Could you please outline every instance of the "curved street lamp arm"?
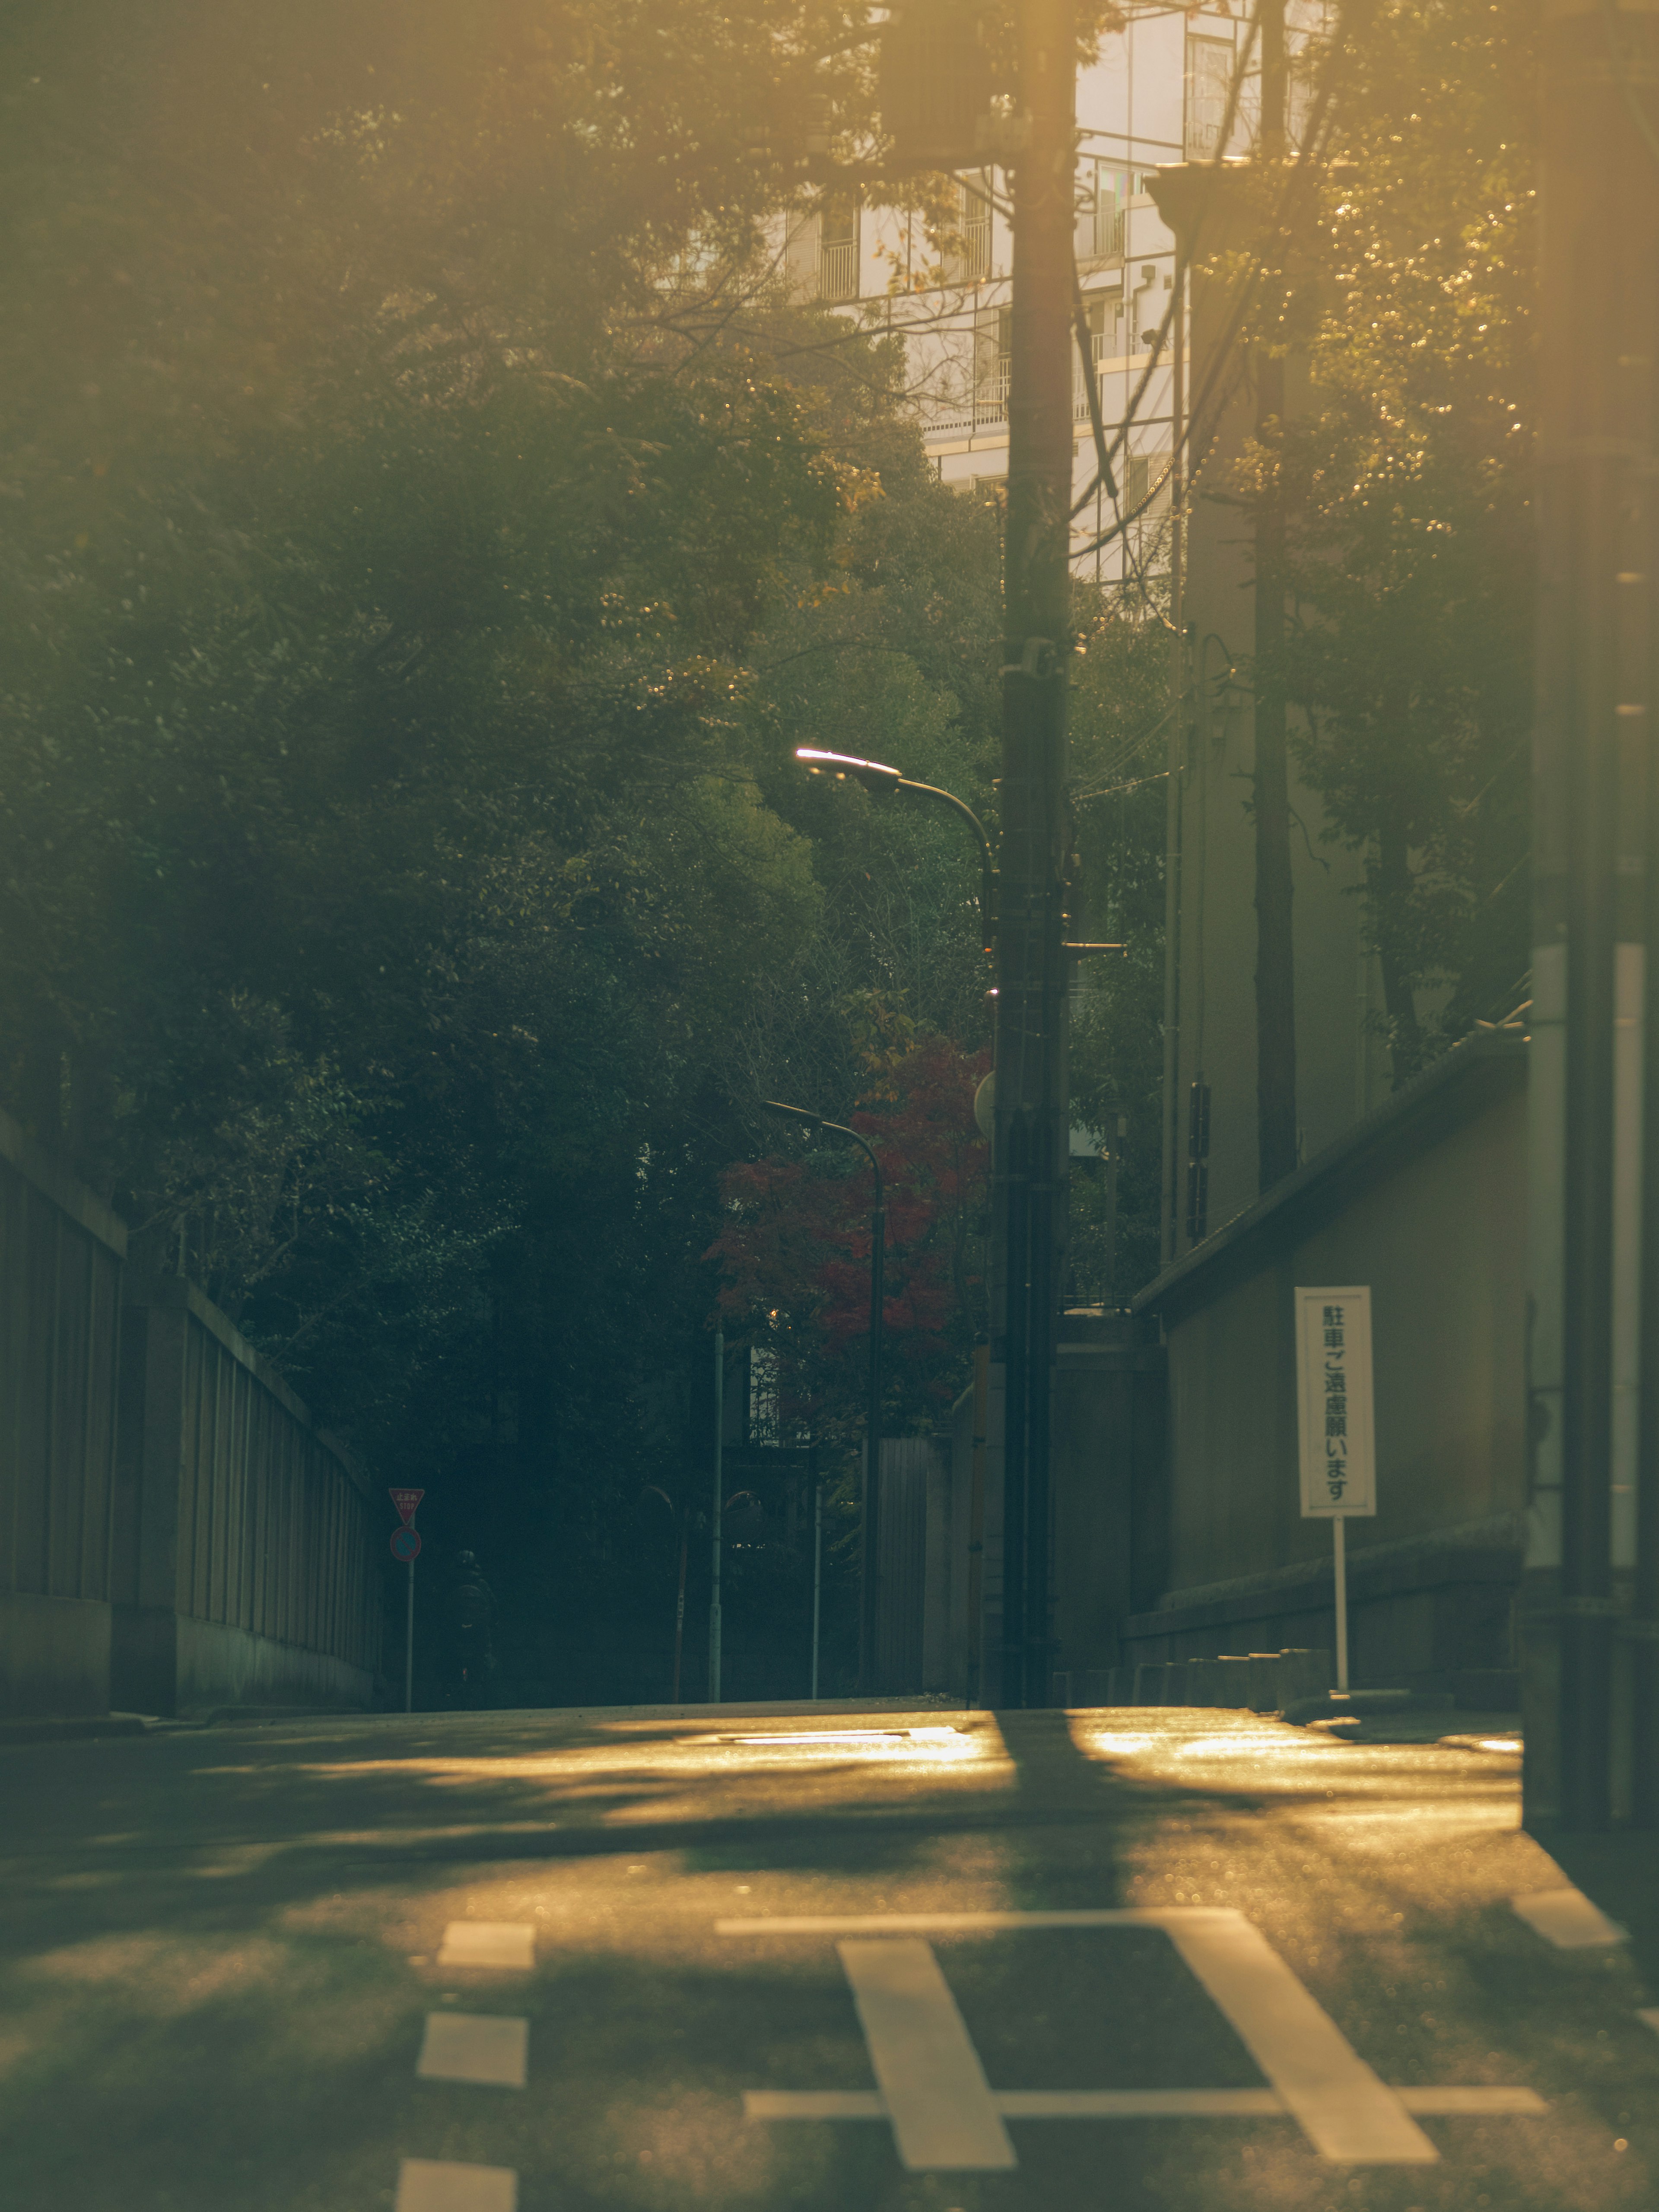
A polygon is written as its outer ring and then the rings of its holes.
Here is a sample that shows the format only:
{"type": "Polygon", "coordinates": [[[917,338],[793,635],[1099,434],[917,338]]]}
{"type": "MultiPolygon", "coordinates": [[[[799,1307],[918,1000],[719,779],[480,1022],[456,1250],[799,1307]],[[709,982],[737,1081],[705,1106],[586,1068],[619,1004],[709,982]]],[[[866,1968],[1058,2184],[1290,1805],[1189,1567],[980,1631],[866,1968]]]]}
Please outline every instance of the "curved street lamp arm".
{"type": "Polygon", "coordinates": [[[796,747],[793,757],[809,774],[857,781],[875,796],[890,796],[902,792],[936,800],[951,808],[967,823],[978,844],[981,863],[981,904],[985,950],[990,951],[995,927],[995,870],[989,837],[975,812],[949,790],[907,778],[887,764],[810,747],[796,747]]]}
{"type": "Polygon", "coordinates": [[[981,860],[981,903],[984,949],[990,951],[996,927],[995,899],[996,873],[988,836],[975,812],[949,790],[901,777],[894,788],[933,799],[950,807],[969,825],[978,843],[981,860]]]}
{"type": "Polygon", "coordinates": [[[798,1121],[804,1124],[847,1137],[861,1147],[869,1161],[875,1181],[875,1206],[884,1210],[884,1191],[883,1176],[876,1154],[869,1141],[857,1131],[845,1125],[838,1124],[808,1110],[779,1102],[762,1101],[763,1110],[798,1121]]]}
{"type": "Polygon", "coordinates": [[[896,790],[910,792],[933,798],[952,808],[969,826],[979,845],[983,872],[988,881],[994,872],[994,860],[988,836],[978,817],[968,805],[948,790],[902,777],[895,787],[896,790]]]}

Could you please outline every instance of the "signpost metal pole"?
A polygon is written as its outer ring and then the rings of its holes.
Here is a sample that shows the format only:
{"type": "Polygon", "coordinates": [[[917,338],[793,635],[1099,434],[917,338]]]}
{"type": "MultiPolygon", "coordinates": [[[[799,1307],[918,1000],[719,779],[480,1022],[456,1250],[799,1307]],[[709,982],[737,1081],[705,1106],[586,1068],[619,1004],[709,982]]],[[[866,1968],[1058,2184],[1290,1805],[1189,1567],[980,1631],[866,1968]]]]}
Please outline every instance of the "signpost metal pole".
{"type": "Polygon", "coordinates": [[[822,1534],[822,1486],[815,1473],[813,1483],[813,1585],[810,1697],[813,1701],[818,1698],[821,1602],[822,1534]]]}
{"type": "Polygon", "coordinates": [[[1330,1518],[1333,1524],[1336,1687],[1344,1693],[1350,1688],[1348,1613],[1346,1562],[1346,1518],[1376,1515],[1375,1434],[1370,1290],[1368,1286],[1298,1287],[1294,1291],[1302,1516],[1330,1518]]]}
{"type": "Polygon", "coordinates": [[[405,1713],[412,1713],[415,1560],[411,1556],[408,1566],[406,1626],[405,1713]]]}
{"type": "Polygon", "coordinates": [[[711,1590],[709,1625],[708,1699],[712,1704],[721,1701],[721,1605],[724,1356],[725,1351],[723,1331],[717,1329],[714,1337],[714,1486],[711,1529],[711,1590]]]}
{"type": "Polygon", "coordinates": [[[1337,1513],[1332,1519],[1334,1542],[1334,1574],[1335,1601],[1336,1674],[1338,1689],[1345,1693],[1349,1689],[1349,1662],[1346,1580],[1346,1576],[1345,1516],[1337,1513]]]}

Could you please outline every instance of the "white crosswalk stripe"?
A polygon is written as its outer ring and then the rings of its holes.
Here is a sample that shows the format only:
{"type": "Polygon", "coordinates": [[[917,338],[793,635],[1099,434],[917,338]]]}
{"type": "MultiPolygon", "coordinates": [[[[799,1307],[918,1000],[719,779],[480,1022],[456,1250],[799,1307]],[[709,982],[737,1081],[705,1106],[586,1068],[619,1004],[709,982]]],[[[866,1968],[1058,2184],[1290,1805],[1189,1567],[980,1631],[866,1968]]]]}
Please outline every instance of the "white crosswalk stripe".
{"type": "Polygon", "coordinates": [[[518,2176],[512,2169],[444,2161],[404,2160],[401,2164],[395,2212],[517,2212],[518,2176]]]}
{"type": "Polygon", "coordinates": [[[526,2081],[529,2021],[525,2018],[434,2012],[427,2015],[424,2039],[416,2070],[423,2078],[521,2087],[526,2081]]]}

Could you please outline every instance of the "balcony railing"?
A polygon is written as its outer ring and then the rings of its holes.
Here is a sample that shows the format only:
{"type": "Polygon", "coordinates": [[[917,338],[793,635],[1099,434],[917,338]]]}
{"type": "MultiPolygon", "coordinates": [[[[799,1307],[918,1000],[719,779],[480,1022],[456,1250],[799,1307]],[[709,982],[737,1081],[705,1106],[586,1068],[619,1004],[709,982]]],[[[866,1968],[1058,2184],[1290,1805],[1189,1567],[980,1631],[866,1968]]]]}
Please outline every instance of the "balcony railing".
{"type": "MultiPolygon", "coordinates": [[[[925,426],[928,434],[971,434],[981,428],[995,428],[1006,422],[1009,383],[1007,364],[1000,361],[994,373],[981,379],[970,396],[923,403],[925,426]]],[[[1087,391],[1080,375],[1073,379],[1073,410],[1074,422],[1083,426],[1091,422],[1087,391]]],[[[1117,359],[1100,362],[1096,371],[1097,380],[1123,370],[1124,361],[1117,359]]],[[[1115,423],[1115,415],[1103,398],[1103,417],[1109,428],[1115,423]]]]}
{"type": "Polygon", "coordinates": [[[859,291],[859,255],[856,240],[822,244],[819,251],[817,297],[826,302],[843,302],[857,299],[859,291]]]}

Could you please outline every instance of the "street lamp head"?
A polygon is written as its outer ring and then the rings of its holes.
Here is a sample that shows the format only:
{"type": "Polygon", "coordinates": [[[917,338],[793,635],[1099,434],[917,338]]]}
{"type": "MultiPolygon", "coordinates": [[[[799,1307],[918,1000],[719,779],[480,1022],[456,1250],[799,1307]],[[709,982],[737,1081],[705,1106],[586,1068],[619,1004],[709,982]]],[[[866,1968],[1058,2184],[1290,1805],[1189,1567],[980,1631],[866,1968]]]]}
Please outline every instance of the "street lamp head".
{"type": "Polygon", "coordinates": [[[896,792],[904,781],[900,770],[884,764],[807,747],[796,748],[793,757],[811,774],[829,775],[841,781],[854,780],[875,794],[896,792]]]}

